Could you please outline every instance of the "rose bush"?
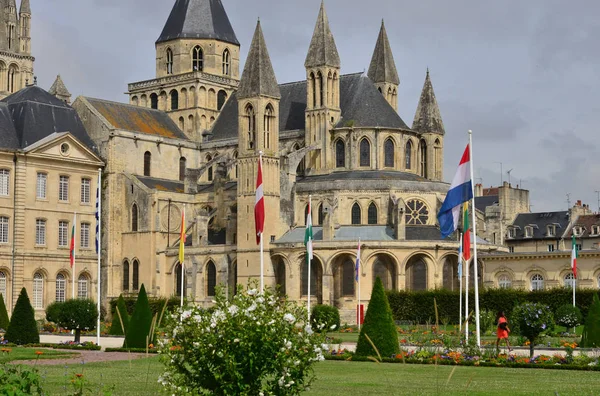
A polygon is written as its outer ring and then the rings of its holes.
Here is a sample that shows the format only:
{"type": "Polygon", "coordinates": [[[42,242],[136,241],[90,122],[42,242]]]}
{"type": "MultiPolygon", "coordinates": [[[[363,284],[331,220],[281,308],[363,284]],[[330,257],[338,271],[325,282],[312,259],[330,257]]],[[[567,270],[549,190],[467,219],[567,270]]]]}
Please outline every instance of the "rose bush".
{"type": "Polygon", "coordinates": [[[314,378],[313,367],[315,362],[323,360],[324,336],[312,331],[305,309],[294,302],[282,300],[270,289],[261,294],[254,287],[245,291],[240,286],[232,301],[228,301],[221,289],[217,293],[215,306],[210,312],[198,307],[189,306],[172,316],[172,322],[167,327],[168,342],[162,342],[158,349],[166,370],[158,380],[168,391],[175,394],[254,395],[296,395],[307,389],[314,378]]]}
{"type": "Polygon", "coordinates": [[[524,303],[516,307],[513,312],[511,318],[513,325],[513,330],[517,330],[519,334],[527,338],[530,342],[530,356],[533,358],[535,342],[540,334],[548,330],[554,326],[554,321],[552,313],[548,306],[538,303],[524,303]]]}

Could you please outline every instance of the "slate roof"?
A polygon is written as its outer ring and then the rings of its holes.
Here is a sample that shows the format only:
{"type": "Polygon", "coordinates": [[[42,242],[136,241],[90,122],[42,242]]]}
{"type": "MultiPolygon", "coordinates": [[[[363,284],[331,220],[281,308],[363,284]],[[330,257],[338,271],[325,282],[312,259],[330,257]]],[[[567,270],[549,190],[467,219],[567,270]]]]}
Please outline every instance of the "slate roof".
{"type": "Polygon", "coordinates": [[[583,227],[583,233],[576,238],[589,238],[591,237],[596,238],[600,237],[599,235],[594,235],[591,233],[592,229],[592,226],[600,226],[600,214],[592,214],[588,215],[580,215],[575,221],[565,234],[565,237],[571,238],[573,234],[572,228],[575,226],[583,227]]]}
{"type": "Polygon", "coordinates": [[[98,99],[92,98],[85,98],[114,128],[128,131],[148,134],[162,137],[189,140],[186,136],[171,119],[166,112],[127,104],[98,99]]]}
{"type": "Polygon", "coordinates": [[[485,212],[485,209],[490,206],[497,205],[499,202],[499,196],[495,195],[497,196],[485,196],[475,197],[475,205],[476,209],[482,212],[485,212]]]}
{"type": "Polygon", "coordinates": [[[10,149],[21,149],[31,145],[57,132],[69,132],[76,138],[90,149],[94,149],[94,144],[85,129],[76,111],[70,106],[44,90],[37,86],[29,86],[1,100],[0,111],[0,147],[10,149]]]}
{"type": "MultiPolygon", "coordinates": [[[[409,128],[376,88],[370,79],[362,73],[357,73],[340,76],[340,106],[342,118],[337,126],[341,128],[351,122],[356,127],[375,127],[405,129],[409,128]]],[[[301,81],[279,85],[281,96],[279,110],[279,122],[280,132],[305,129],[305,112],[307,105],[307,90],[306,81],[301,81]]],[[[224,140],[238,137],[238,96],[235,92],[227,102],[213,127],[211,140],[224,140]]]]}
{"type": "Polygon", "coordinates": [[[427,179],[415,174],[396,171],[370,170],[356,170],[352,171],[347,171],[333,172],[328,174],[308,176],[298,179],[297,183],[312,183],[316,181],[333,181],[356,180],[394,180],[417,181],[427,181],[427,179]]]}
{"type": "Polygon", "coordinates": [[[429,132],[434,132],[444,135],[445,131],[441,115],[430,78],[429,70],[427,70],[425,82],[422,91],[419,103],[416,112],[412,127],[413,130],[424,133],[429,132]]]}
{"type": "Polygon", "coordinates": [[[391,48],[383,20],[378,38],[371,61],[368,73],[369,78],[375,83],[389,82],[398,85],[400,82],[397,71],[391,48]]]}
{"type": "Polygon", "coordinates": [[[239,46],[240,44],[238,40],[223,6],[221,0],[176,0],[175,4],[169,16],[161,34],[157,41],[159,43],[181,38],[215,39],[239,46]]]}
{"type": "Polygon", "coordinates": [[[329,66],[339,68],[340,66],[340,59],[332,32],[331,32],[327,15],[324,6],[324,2],[322,2],[317,20],[311,41],[305,62],[305,67],[309,68],[321,66],[329,66]]]}
{"type": "Polygon", "coordinates": [[[569,215],[568,211],[558,211],[556,212],[530,213],[522,213],[518,215],[512,225],[517,228],[514,238],[507,239],[508,241],[513,240],[524,240],[547,239],[557,239],[564,233],[569,224],[569,215]],[[556,224],[556,235],[551,237],[547,236],[547,225],[556,224]],[[531,238],[525,238],[525,226],[533,225],[533,233],[531,238]]]}

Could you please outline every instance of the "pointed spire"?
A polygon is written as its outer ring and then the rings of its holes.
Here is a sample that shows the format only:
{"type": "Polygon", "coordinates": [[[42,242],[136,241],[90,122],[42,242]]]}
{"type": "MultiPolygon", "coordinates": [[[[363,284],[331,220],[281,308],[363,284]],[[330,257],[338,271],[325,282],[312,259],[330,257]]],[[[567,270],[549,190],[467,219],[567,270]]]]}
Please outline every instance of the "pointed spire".
{"type": "Polygon", "coordinates": [[[430,77],[429,70],[428,68],[425,81],[415,116],[413,123],[412,129],[418,132],[425,133],[434,133],[445,134],[445,131],[441,115],[430,77]]]}
{"type": "Polygon", "coordinates": [[[70,103],[71,95],[63,81],[60,75],[57,75],[56,80],[48,91],[48,92],[66,103],[70,103]]]}
{"type": "Polygon", "coordinates": [[[31,14],[30,0],[21,0],[20,9],[20,14],[31,14]]]}
{"type": "Polygon", "coordinates": [[[308,68],[322,66],[340,67],[340,60],[339,56],[333,35],[330,29],[328,18],[324,6],[324,2],[322,2],[313,35],[305,62],[305,67],[308,68]]]}
{"type": "Polygon", "coordinates": [[[280,91],[268,52],[261,26],[260,21],[258,21],[239,86],[237,93],[238,98],[245,98],[258,96],[260,95],[280,98],[280,91]]]}
{"type": "Polygon", "coordinates": [[[368,77],[375,83],[391,83],[399,86],[400,81],[398,75],[391,48],[383,20],[382,21],[381,28],[369,68],[368,77]]]}

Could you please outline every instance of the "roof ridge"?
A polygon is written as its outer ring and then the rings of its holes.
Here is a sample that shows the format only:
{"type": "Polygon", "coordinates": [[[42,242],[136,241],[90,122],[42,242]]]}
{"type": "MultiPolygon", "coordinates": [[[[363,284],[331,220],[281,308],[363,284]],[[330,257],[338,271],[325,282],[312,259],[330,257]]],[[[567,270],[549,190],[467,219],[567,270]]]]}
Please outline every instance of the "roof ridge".
{"type": "MultiPolygon", "coordinates": [[[[281,87],[282,86],[295,84],[299,84],[306,83],[306,79],[302,80],[301,80],[283,83],[277,84],[281,87]]],[[[353,72],[355,73],[340,74],[340,79],[345,77],[349,77],[363,74],[363,72],[353,72]]]]}
{"type": "Polygon", "coordinates": [[[150,111],[155,112],[166,113],[166,112],[162,110],[149,108],[147,107],[137,106],[129,103],[119,102],[111,100],[92,97],[86,96],[81,96],[85,99],[89,101],[90,100],[107,103],[125,106],[135,108],[137,109],[150,111]]]}

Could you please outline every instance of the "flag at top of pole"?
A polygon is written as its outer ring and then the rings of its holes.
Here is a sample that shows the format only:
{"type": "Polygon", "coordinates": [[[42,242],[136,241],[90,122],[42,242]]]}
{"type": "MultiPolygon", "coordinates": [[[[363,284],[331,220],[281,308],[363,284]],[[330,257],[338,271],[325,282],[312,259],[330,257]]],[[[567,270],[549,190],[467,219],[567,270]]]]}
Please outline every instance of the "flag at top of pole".
{"type": "Polygon", "coordinates": [[[259,245],[261,240],[261,235],[264,230],[265,211],[263,190],[262,169],[262,154],[259,160],[256,187],[255,210],[254,208],[256,239],[257,245],[259,245]]]}
{"type": "Polygon", "coordinates": [[[454,177],[441,209],[437,216],[440,226],[441,234],[443,239],[447,237],[457,229],[459,216],[462,203],[469,201],[473,196],[472,182],[470,172],[470,149],[468,144],[459,163],[458,169],[454,177]]]}

